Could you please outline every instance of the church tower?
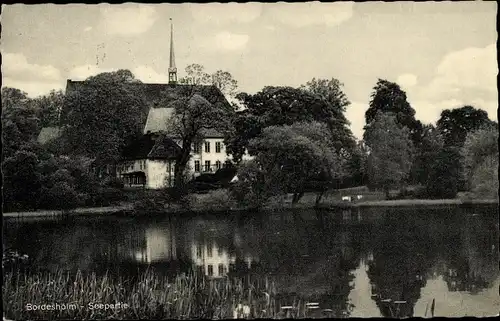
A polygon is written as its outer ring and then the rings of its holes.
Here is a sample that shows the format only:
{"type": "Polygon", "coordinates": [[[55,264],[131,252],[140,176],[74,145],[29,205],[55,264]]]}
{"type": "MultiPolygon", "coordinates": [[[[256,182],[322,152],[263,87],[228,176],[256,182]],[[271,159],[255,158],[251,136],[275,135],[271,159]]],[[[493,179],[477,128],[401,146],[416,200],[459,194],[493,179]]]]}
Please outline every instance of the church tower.
{"type": "MultiPolygon", "coordinates": [[[[168,69],[169,80],[168,83],[171,84],[176,84],[177,82],[177,69],[175,63],[174,47],[173,36],[173,23],[171,22],[170,52],[169,68],[168,69]]],[[[170,18],[170,21],[172,21],[172,18],[170,18]]]]}

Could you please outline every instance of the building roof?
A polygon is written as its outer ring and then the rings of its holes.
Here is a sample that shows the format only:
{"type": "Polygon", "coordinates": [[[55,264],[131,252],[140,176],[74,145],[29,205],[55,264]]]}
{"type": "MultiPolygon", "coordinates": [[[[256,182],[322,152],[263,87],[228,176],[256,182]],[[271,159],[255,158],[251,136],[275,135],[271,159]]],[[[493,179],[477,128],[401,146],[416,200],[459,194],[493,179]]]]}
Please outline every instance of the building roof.
{"type": "Polygon", "coordinates": [[[150,108],[144,129],[144,134],[151,133],[156,133],[161,131],[165,131],[167,128],[168,119],[172,117],[174,113],[174,108],[150,108]]]}
{"type": "Polygon", "coordinates": [[[58,127],[44,127],[40,132],[37,138],[37,141],[41,144],[45,144],[52,140],[57,138],[60,137],[61,133],[61,129],[58,127]]]}
{"type": "Polygon", "coordinates": [[[180,147],[171,139],[163,135],[151,134],[147,134],[130,144],[122,151],[122,160],[151,159],[159,159],[174,160],[180,151],[180,147]]]}
{"type": "MultiPolygon", "coordinates": [[[[158,132],[164,130],[167,124],[166,120],[173,115],[173,111],[176,104],[184,102],[188,98],[195,94],[200,95],[212,104],[222,104],[231,107],[223,94],[216,86],[212,85],[158,84],[151,84],[139,82],[131,82],[126,84],[133,90],[143,94],[149,109],[148,116],[141,125],[144,134],[158,132]]],[[[67,80],[66,93],[79,90],[86,87],[89,83],[85,81],[77,81],[67,80]]],[[[207,134],[211,137],[224,137],[215,130],[206,130],[207,134]]],[[[60,118],[64,120],[69,112],[68,108],[63,108],[60,118]]],[[[142,122],[142,117],[137,116],[137,120],[142,122]]]]}

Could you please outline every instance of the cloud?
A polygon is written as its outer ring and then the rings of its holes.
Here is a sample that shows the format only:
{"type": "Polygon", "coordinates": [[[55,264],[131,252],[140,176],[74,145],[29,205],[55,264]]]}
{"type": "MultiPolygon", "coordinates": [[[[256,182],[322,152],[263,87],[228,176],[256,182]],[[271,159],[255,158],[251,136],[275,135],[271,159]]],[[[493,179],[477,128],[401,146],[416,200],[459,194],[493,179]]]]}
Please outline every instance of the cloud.
{"type": "Polygon", "coordinates": [[[113,5],[106,4],[101,7],[102,22],[109,35],[134,36],[143,33],[152,27],[157,18],[156,10],[152,6],[139,4],[113,5]]]}
{"type": "Polygon", "coordinates": [[[2,80],[2,86],[6,87],[10,87],[19,89],[27,93],[29,97],[33,98],[42,95],[48,94],[51,90],[55,90],[64,89],[64,82],[46,82],[34,80],[35,81],[20,80],[9,77],[4,77],[3,75],[2,80]]]}
{"type": "Polygon", "coordinates": [[[75,80],[84,80],[91,76],[92,76],[96,75],[100,73],[113,71],[116,69],[108,69],[100,68],[94,65],[86,64],[88,65],[83,65],[77,66],[70,70],[68,75],[70,79],[75,80]]]}
{"type": "Polygon", "coordinates": [[[405,88],[407,88],[415,86],[417,83],[417,78],[415,75],[411,74],[401,74],[397,79],[397,83],[401,86],[405,88]]]}
{"type": "Polygon", "coordinates": [[[268,14],[277,20],[284,24],[296,27],[304,27],[310,25],[320,25],[335,26],[340,24],[345,21],[349,20],[353,14],[353,3],[351,2],[323,3],[315,1],[316,2],[298,3],[280,3],[274,4],[269,8],[268,14]]]}
{"type": "Polygon", "coordinates": [[[235,23],[247,23],[256,19],[261,15],[262,7],[261,3],[254,3],[228,3],[220,4],[222,3],[199,4],[189,4],[189,9],[194,19],[201,23],[213,23],[218,24],[235,23]]]}
{"type": "Polygon", "coordinates": [[[60,71],[52,65],[42,65],[29,63],[25,56],[19,53],[3,53],[2,58],[2,86],[12,87],[17,88],[28,93],[29,97],[33,97],[45,94],[54,89],[63,89],[63,83],[60,71]]]}
{"type": "Polygon", "coordinates": [[[408,98],[412,106],[416,111],[416,118],[425,123],[435,123],[439,118],[442,110],[458,108],[468,105],[487,111],[490,119],[496,120],[498,105],[497,76],[498,70],[496,58],[496,45],[492,44],[483,48],[472,47],[450,53],[443,57],[436,69],[434,77],[426,84],[419,86],[412,86],[407,89],[408,98]]]}
{"type": "Polygon", "coordinates": [[[217,49],[222,50],[227,50],[231,51],[243,49],[247,44],[249,40],[249,36],[242,34],[236,34],[225,31],[218,33],[215,37],[215,45],[217,49]]]}
{"type": "Polygon", "coordinates": [[[148,83],[168,83],[168,77],[166,74],[162,74],[158,73],[152,68],[148,66],[141,65],[132,70],[132,72],[135,76],[135,77],[143,82],[148,83]]]}
{"type": "Polygon", "coordinates": [[[4,53],[2,56],[2,72],[4,76],[16,79],[20,79],[31,80],[35,79],[49,81],[57,81],[61,79],[61,75],[58,69],[51,65],[46,65],[30,64],[24,55],[19,53],[4,53]]]}
{"type": "Polygon", "coordinates": [[[431,99],[449,98],[454,96],[459,95],[463,92],[469,95],[474,91],[482,92],[480,94],[486,94],[491,98],[497,95],[497,79],[498,69],[496,57],[496,44],[492,44],[483,48],[470,47],[459,51],[452,52],[446,55],[436,69],[436,74],[433,80],[422,90],[422,94],[431,99]]]}
{"type": "Polygon", "coordinates": [[[88,26],[83,29],[84,32],[88,32],[92,30],[94,28],[90,26],[88,26]]]}

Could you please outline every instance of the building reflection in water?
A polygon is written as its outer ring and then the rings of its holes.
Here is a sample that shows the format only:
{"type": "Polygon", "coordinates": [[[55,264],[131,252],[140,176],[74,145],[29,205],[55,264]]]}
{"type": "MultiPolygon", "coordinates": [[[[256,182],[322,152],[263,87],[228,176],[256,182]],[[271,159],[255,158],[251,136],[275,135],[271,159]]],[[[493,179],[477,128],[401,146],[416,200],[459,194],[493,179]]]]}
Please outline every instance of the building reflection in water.
{"type": "Polygon", "coordinates": [[[162,223],[138,228],[131,231],[119,242],[118,248],[121,255],[123,257],[127,260],[142,264],[150,264],[173,261],[177,260],[177,246],[175,230],[171,222],[167,221],[162,223]]]}

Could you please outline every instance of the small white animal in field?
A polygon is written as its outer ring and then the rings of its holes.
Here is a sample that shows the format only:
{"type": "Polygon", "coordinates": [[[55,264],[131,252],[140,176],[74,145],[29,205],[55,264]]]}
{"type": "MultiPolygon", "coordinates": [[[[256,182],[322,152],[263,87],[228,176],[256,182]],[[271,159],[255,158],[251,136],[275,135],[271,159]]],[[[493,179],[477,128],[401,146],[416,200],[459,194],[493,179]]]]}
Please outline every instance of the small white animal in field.
{"type": "Polygon", "coordinates": [[[363,198],[363,195],[357,195],[357,198],[358,200],[363,198]]]}
{"type": "Polygon", "coordinates": [[[342,201],[347,201],[351,202],[352,201],[352,197],[350,196],[342,196],[342,201]]]}

